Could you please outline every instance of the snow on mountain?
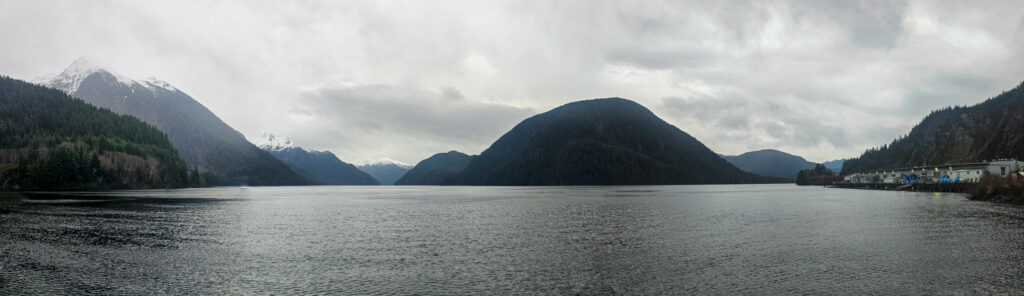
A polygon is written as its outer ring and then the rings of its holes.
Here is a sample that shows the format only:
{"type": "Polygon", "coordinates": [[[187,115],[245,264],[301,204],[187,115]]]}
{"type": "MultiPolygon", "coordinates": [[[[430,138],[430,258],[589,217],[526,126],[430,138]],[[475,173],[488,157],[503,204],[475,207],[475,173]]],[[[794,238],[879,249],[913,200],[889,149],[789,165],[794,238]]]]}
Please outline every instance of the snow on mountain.
{"type": "Polygon", "coordinates": [[[154,77],[150,77],[142,81],[142,84],[145,84],[150,90],[154,90],[154,88],[162,88],[173,92],[179,90],[165,81],[159,80],[154,77]]]}
{"type": "Polygon", "coordinates": [[[261,137],[254,144],[260,148],[266,150],[277,151],[281,151],[290,148],[294,148],[295,144],[287,137],[280,137],[273,134],[274,133],[266,132],[261,135],[261,137]]]}
{"type": "Polygon", "coordinates": [[[44,75],[32,81],[37,84],[62,90],[69,94],[75,93],[79,88],[84,80],[95,73],[104,73],[113,77],[120,83],[130,87],[136,85],[142,86],[154,92],[157,88],[172,92],[178,92],[178,89],[166,82],[151,77],[145,80],[138,81],[110,71],[91,63],[83,57],[80,57],[59,74],[44,75]]]}
{"type": "Polygon", "coordinates": [[[364,160],[353,163],[356,167],[372,176],[382,185],[393,185],[395,181],[400,178],[414,166],[402,162],[387,158],[380,158],[373,160],[364,160]]]}
{"type": "Polygon", "coordinates": [[[358,167],[382,166],[393,165],[406,169],[410,169],[414,166],[409,164],[399,161],[384,157],[379,158],[371,160],[361,160],[352,163],[358,167]]]}
{"type": "Polygon", "coordinates": [[[77,91],[82,82],[91,75],[98,72],[106,73],[112,76],[119,82],[123,84],[130,85],[135,81],[128,78],[106,70],[90,62],[82,57],[80,57],[71,63],[68,67],[58,74],[48,75],[39,78],[34,82],[47,86],[63,90],[69,94],[77,91]]]}
{"type": "MultiPolygon", "coordinates": [[[[291,148],[295,148],[302,149],[311,153],[320,153],[319,151],[298,147],[289,137],[277,135],[270,132],[265,132],[260,136],[261,137],[252,143],[263,150],[274,151],[282,151],[291,148]]],[[[361,168],[368,167],[379,167],[394,166],[406,170],[410,169],[414,166],[403,162],[384,157],[376,159],[356,161],[351,163],[354,165],[361,168]]]]}
{"type": "Polygon", "coordinates": [[[380,185],[379,181],[369,174],[348,163],[342,161],[335,155],[329,151],[315,151],[296,146],[294,142],[289,138],[266,132],[254,143],[260,148],[292,167],[293,171],[308,178],[317,184],[326,185],[380,185]]]}

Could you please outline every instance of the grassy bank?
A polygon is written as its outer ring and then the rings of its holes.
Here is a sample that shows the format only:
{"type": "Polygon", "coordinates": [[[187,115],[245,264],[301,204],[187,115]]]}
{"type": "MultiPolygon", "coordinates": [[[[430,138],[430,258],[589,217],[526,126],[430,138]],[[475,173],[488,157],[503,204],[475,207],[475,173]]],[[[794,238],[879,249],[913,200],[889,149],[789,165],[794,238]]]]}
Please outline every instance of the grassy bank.
{"type": "Polygon", "coordinates": [[[1024,177],[1015,174],[1005,178],[997,176],[987,175],[982,177],[972,193],[967,197],[972,200],[989,201],[1016,204],[1024,204],[1024,177]]]}

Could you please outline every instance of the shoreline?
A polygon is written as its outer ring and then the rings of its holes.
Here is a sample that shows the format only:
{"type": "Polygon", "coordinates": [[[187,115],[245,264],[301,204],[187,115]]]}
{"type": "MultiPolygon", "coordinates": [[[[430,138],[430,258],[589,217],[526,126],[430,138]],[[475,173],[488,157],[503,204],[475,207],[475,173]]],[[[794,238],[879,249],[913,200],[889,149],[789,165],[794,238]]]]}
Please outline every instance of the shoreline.
{"type": "Polygon", "coordinates": [[[977,184],[972,183],[913,183],[909,184],[889,183],[834,183],[826,186],[830,188],[851,189],[887,190],[894,191],[908,191],[931,192],[972,193],[977,184]]]}
{"type": "Polygon", "coordinates": [[[976,190],[979,185],[974,183],[930,183],[908,184],[872,183],[835,183],[824,187],[842,189],[855,189],[874,190],[897,191],[928,192],[965,193],[968,200],[995,203],[1017,205],[1024,205],[1024,196],[1011,194],[979,194],[976,190]]]}
{"type": "Polygon", "coordinates": [[[979,197],[972,194],[967,196],[968,199],[974,201],[978,201],[998,203],[1006,204],[1019,205],[1024,205],[1024,196],[1014,195],[1009,195],[1003,194],[987,196],[983,196],[979,197]]]}

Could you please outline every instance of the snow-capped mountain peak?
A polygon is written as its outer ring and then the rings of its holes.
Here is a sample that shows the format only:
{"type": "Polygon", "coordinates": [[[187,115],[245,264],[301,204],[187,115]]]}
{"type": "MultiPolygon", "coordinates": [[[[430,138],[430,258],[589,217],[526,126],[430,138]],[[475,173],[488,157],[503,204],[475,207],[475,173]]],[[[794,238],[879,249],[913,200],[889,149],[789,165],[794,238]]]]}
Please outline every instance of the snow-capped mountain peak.
{"type": "Polygon", "coordinates": [[[100,72],[108,73],[121,83],[131,84],[132,80],[104,69],[90,62],[83,57],[80,57],[73,62],[59,74],[52,74],[37,78],[35,82],[39,84],[63,90],[69,94],[75,92],[86,78],[95,73],[100,72]]]}
{"type": "Polygon", "coordinates": [[[99,71],[103,69],[87,60],[83,57],[80,57],[74,61],[60,74],[65,75],[87,75],[99,71]]]}
{"type": "Polygon", "coordinates": [[[69,94],[76,92],[79,88],[84,80],[95,73],[104,73],[110,75],[119,83],[129,87],[136,85],[142,86],[152,91],[159,88],[174,92],[179,90],[168,83],[152,77],[142,81],[137,81],[127,77],[118,74],[92,63],[83,57],[80,57],[73,62],[59,74],[55,74],[47,75],[37,78],[34,82],[38,84],[59,89],[64,91],[69,94]]]}
{"type": "Polygon", "coordinates": [[[394,165],[405,169],[409,169],[413,167],[412,165],[399,161],[384,157],[379,158],[371,160],[363,160],[354,162],[353,164],[358,167],[379,166],[394,165]]]}
{"type": "Polygon", "coordinates": [[[296,147],[289,137],[280,137],[273,134],[273,133],[266,132],[261,135],[259,140],[255,143],[260,149],[275,151],[279,151],[290,148],[296,147]]]}

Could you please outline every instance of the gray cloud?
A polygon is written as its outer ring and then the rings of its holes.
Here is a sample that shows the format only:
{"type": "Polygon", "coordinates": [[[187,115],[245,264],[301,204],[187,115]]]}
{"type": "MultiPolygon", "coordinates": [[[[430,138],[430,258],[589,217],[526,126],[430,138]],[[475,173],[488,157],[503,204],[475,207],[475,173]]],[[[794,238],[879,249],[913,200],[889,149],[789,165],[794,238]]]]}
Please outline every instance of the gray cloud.
{"type": "Polygon", "coordinates": [[[1018,22],[1017,28],[1015,32],[1013,40],[1017,42],[1024,40],[1024,16],[1022,16],[1018,22]]]}
{"type": "Polygon", "coordinates": [[[807,5],[808,9],[801,14],[805,16],[815,15],[832,20],[842,26],[846,27],[850,42],[858,46],[888,48],[895,46],[903,31],[903,23],[908,3],[907,1],[886,0],[872,0],[870,1],[836,1],[832,2],[818,1],[808,1],[802,4],[807,5]]]}
{"type": "Polygon", "coordinates": [[[911,89],[901,107],[904,112],[910,114],[916,114],[924,106],[931,107],[961,105],[969,105],[999,94],[993,93],[981,97],[969,98],[973,94],[983,93],[987,90],[992,89],[992,79],[983,75],[979,75],[968,73],[940,73],[926,78],[924,82],[911,89]]]}
{"type": "Polygon", "coordinates": [[[931,110],[950,105],[971,105],[1020,84],[1024,67],[1024,4],[1013,0],[965,1],[591,1],[527,2],[515,1],[466,1],[395,2],[381,1],[40,1],[0,1],[0,36],[7,45],[0,50],[0,74],[29,79],[58,71],[80,55],[132,77],[156,76],[189,93],[237,129],[252,137],[269,130],[285,134],[312,149],[330,149],[347,161],[386,156],[411,163],[436,152],[457,149],[477,154],[521,118],[578,99],[618,96],[638,101],[723,154],[737,154],[752,149],[775,148],[820,161],[852,156],[905,133],[931,110]]]}
{"type": "Polygon", "coordinates": [[[674,118],[685,118],[679,123],[702,139],[710,139],[714,141],[731,141],[741,146],[743,151],[790,145],[804,147],[817,147],[821,145],[829,147],[843,147],[851,144],[850,131],[839,125],[829,123],[827,113],[817,114],[766,101],[754,100],[747,98],[724,99],[700,98],[685,98],[671,97],[664,99],[661,108],[674,118]]]}
{"type": "Polygon", "coordinates": [[[431,153],[443,152],[453,148],[474,153],[478,152],[516,124],[535,112],[529,109],[466,99],[456,88],[444,87],[435,92],[387,85],[328,85],[302,93],[292,107],[291,112],[300,117],[313,117],[318,130],[343,131],[344,138],[323,138],[299,129],[289,133],[299,135],[305,142],[319,146],[334,147],[345,147],[342,152],[366,150],[374,150],[382,156],[395,157],[403,159],[417,159],[426,157],[420,149],[409,149],[432,147],[431,153]]]}
{"type": "Polygon", "coordinates": [[[326,87],[302,94],[296,106],[296,111],[308,114],[315,114],[324,120],[333,120],[346,127],[366,129],[374,132],[405,133],[418,136],[426,136],[444,141],[463,142],[477,142],[482,140],[495,139],[514,125],[534,112],[529,109],[467,100],[454,88],[442,88],[439,93],[384,85],[362,85],[349,87],[326,87]]]}

